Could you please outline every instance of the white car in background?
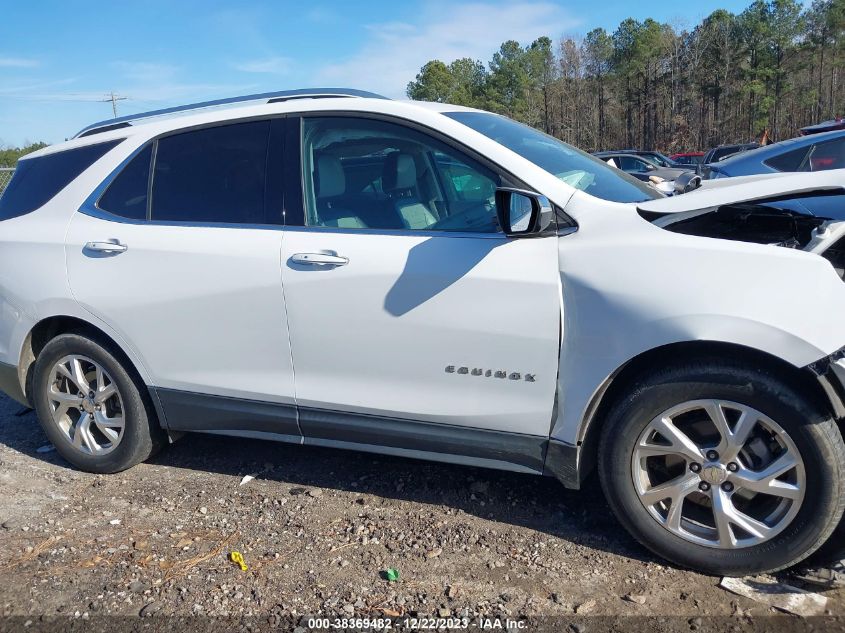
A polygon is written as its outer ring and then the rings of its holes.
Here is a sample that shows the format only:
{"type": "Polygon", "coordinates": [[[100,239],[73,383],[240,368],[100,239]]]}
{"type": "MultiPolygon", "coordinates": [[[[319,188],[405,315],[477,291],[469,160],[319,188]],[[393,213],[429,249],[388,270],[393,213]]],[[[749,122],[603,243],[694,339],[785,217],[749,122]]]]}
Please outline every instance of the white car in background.
{"type": "Polygon", "coordinates": [[[842,173],[828,172],[714,188],[669,198],[589,155],[502,116],[448,105],[392,101],[352,90],[301,90],[206,103],[94,124],[72,139],[23,158],[0,204],[0,389],[36,409],[41,425],[61,455],[81,470],[109,473],[132,467],[187,430],[377,452],[553,476],[574,489],[597,468],[609,502],[624,526],[647,547],[674,562],[711,573],[744,574],[793,566],[822,545],[839,523],[845,502],[845,449],[840,422],[845,415],[845,287],[829,261],[794,246],[811,235],[792,221],[795,237],[750,229],[761,204],[808,192],[842,194],[842,173]]]}

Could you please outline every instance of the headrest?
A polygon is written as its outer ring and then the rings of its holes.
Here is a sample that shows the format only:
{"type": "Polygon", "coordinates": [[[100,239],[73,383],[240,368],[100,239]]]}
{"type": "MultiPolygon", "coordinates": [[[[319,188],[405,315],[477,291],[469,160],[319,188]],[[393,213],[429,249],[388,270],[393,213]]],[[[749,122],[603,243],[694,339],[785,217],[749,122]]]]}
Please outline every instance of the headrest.
{"type": "Polygon", "coordinates": [[[384,192],[407,189],[415,186],[417,178],[415,162],[411,155],[396,151],[388,155],[385,162],[382,182],[384,192]]]}
{"type": "Polygon", "coordinates": [[[345,175],[342,165],[339,159],[329,155],[317,155],[315,174],[316,188],[315,192],[317,197],[331,197],[340,195],[344,193],[346,188],[345,175]]]}

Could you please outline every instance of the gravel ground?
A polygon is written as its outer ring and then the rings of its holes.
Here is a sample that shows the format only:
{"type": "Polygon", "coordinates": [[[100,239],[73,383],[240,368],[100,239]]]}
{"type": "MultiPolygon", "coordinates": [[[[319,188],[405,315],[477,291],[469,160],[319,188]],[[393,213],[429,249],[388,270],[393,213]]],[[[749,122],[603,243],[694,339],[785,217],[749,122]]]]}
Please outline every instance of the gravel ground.
{"type": "MultiPolygon", "coordinates": [[[[47,442],[34,416],[6,398],[0,400],[0,601],[7,629],[60,620],[94,621],[103,615],[124,616],[124,621],[160,621],[162,616],[188,617],[192,623],[237,618],[249,628],[304,626],[302,616],[376,617],[441,616],[530,618],[556,616],[549,630],[630,630],[633,622],[649,622],[648,628],[734,630],[759,629],[764,622],[782,629],[805,622],[718,588],[719,579],[668,566],[635,543],[612,517],[595,484],[580,492],[567,491],[551,479],[358,453],[189,434],[150,462],[117,475],[99,476],[73,470],[53,451],[39,452],[47,442]],[[231,551],[241,552],[248,569],[243,571],[227,557],[231,551]],[[399,571],[397,582],[384,578],[388,567],[399,571]],[[619,616],[652,616],[651,621],[619,616]]],[[[826,591],[829,615],[845,617],[845,590],[826,591]]]]}

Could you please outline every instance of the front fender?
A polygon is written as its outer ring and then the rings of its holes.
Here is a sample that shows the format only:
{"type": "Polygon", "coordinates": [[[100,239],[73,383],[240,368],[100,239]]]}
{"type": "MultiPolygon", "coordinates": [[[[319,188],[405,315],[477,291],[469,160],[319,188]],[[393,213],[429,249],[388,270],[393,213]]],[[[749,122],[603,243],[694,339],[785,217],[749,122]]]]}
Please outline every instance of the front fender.
{"type": "Polygon", "coordinates": [[[676,234],[657,228],[618,204],[611,217],[600,207],[590,222],[592,228],[559,239],[559,247],[564,323],[560,357],[558,413],[549,432],[552,439],[574,447],[578,444],[591,402],[619,369],[644,352],[676,343],[706,341],[733,344],[771,355],[799,369],[835,352],[845,344],[845,286],[827,261],[818,256],[785,248],[676,234]]]}

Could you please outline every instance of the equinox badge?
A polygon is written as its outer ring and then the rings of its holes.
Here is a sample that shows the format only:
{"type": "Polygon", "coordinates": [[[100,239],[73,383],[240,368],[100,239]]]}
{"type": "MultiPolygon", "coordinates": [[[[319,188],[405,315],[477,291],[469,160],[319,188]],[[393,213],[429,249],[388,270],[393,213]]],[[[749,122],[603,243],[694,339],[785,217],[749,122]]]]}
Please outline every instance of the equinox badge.
{"type": "Polygon", "coordinates": [[[532,374],[528,373],[524,375],[518,372],[509,372],[505,370],[494,370],[478,368],[471,368],[464,366],[458,367],[450,365],[445,368],[445,373],[464,375],[491,377],[502,379],[507,379],[515,381],[535,382],[536,374],[532,374]]]}

